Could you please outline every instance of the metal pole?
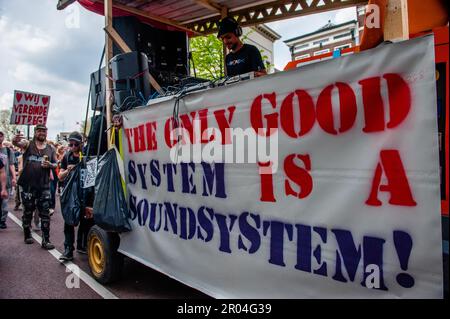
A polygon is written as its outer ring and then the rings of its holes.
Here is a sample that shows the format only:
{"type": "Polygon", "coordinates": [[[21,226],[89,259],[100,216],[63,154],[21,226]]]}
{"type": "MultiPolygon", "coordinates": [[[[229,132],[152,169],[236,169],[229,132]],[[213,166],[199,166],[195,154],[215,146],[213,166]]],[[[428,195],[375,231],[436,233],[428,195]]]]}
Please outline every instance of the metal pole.
{"type": "MultiPolygon", "coordinates": [[[[225,45],[226,44],[222,44],[223,61],[224,71],[224,75],[227,76],[226,61],[227,49],[225,45]]],[[[228,8],[224,6],[221,11],[221,17],[222,19],[226,17],[227,17],[228,13],[228,8]]]]}
{"type": "Polygon", "coordinates": [[[29,141],[30,137],[30,125],[27,125],[27,138],[29,141]]]}
{"type": "MultiPolygon", "coordinates": [[[[112,122],[112,115],[113,93],[112,94],[113,84],[111,78],[112,73],[110,69],[109,61],[113,56],[113,41],[111,40],[109,35],[105,31],[105,43],[106,47],[105,54],[105,69],[106,107],[107,139],[108,145],[108,149],[112,148],[111,142],[111,130],[109,130],[112,122]]],[[[112,26],[112,10],[113,6],[112,4],[112,0],[105,0],[104,3],[105,29],[112,26]]]]}

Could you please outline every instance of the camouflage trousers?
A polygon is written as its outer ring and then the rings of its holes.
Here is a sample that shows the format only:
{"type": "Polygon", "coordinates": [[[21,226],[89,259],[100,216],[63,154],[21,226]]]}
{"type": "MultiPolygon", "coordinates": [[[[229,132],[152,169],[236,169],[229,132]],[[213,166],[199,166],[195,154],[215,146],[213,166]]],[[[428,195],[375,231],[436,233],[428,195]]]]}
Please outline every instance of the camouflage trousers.
{"type": "Polygon", "coordinates": [[[39,217],[41,218],[41,229],[44,239],[49,239],[50,229],[50,220],[49,211],[51,200],[51,196],[50,189],[32,189],[22,188],[21,197],[23,209],[22,225],[24,229],[30,229],[34,211],[37,209],[39,213],[39,217]]]}

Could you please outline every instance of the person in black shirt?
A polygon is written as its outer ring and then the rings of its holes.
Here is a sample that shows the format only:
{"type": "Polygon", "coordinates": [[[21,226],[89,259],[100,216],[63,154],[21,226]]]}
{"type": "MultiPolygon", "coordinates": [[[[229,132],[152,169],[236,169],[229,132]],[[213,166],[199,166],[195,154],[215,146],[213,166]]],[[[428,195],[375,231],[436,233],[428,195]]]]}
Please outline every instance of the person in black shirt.
{"type": "MultiPolygon", "coordinates": [[[[65,188],[65,182],[71,170],[72,170],[80,163],[82,155],[82,145],[83,139],[81,134],[77,132],[72,132],[68,138],[70,150],[65,154],[61,161],[60,171],[58,177],[61,183],[65,188]]],[[[80,222],[77,233],[77,252],[79,253],[86,254],[88,232],[91,226],[93,226],[92,211],[91,207],[86,207],[83,214],[80,217],[80,222]]],[[[64,242],[65,250],[59,259],[65,261],[73,260],[74,242],[75,237],[74,230],[74,226],[64,223],[64,230],[65,240],[64,242]]],[[[87,204],[90,205],[90,202],[93,202],[92,193],[87,191],[87,204]]]]}
{"type": "Polygon", "coordinates": [[[217,36],[231,52],[227,55],[225,61],[227,73],[227,76],[234,76],[254,71],[256,77],[267,74],[260,52],[255,46],[248,44],[244,44],[239,38],[242,34],[242,29],[234,19],[230,17],[226,17],[219,22],[219,31],[217,36]]]}
{"type": "Polygon", "coordinates": [[[34,242],[31,235],[31,220],[36,207],[41,219],[41,229],[43,237],[41,247],[48,250],[54,249],[54,245],[50,241],[50,219],[49,212],[51,196],[50,191],[50,170],[56,168],[56,150],[46,141],[47,135],[47,126],[40,124],[35,126],[33,139],[29,141],[23,138],[22,134],[17,134],[13,139],[13,144],[24,150],[23,159],[23,169],[18,182],[22,189],[21,193],[21,197],[24,208],[22,222],[26,244],[31,244],[34,242]]]}

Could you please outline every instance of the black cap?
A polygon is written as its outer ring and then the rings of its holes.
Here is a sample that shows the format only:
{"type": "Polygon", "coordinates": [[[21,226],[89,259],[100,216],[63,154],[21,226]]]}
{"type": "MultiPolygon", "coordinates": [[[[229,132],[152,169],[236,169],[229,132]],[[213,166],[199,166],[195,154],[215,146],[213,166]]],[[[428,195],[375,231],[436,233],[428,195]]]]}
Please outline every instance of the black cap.
{"type": "Polygon", "coordinates": [[[43,124],[37,124],[34,129],[35,131],[39,129],[46,130],[47,130],[47,127],[43,124]]]}
{"type": "Polygon", "coordinates": [[[219,38],[223,35],[230,32],[236,34],[234,35],[238,35],[238,31],[239,25],[237,22],[237,21],[230,17],[226,17],[220,21],[219,24],[219,30],[217,36],[217,38],[219,38]]]}
{"type": "Polygon", "coordinates": [[[75,131],[71,133],[70,134],[68,138],[69,141],[75,141],[79,143],[81,143],[83,138],[82,139],[82,135],[79,132],[75,131]]]}

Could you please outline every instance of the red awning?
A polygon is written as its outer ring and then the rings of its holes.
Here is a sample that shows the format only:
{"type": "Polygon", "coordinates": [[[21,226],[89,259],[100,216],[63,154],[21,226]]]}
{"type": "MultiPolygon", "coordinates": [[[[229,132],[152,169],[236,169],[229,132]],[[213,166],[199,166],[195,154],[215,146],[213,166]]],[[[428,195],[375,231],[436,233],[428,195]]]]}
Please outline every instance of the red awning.
{"type": "MultiPolygon", "coordinates": [[[[113,7],[112,11],[113,13],[113,17],[130,16],[134,16],[142,22],[150,25],[156,28],[169,31],[180,31],[185,32],[185,30],[181,30],[175,27],[153,20],[149,18],[145,18],[141,16],[134,15],[130,13],[117,8],[113,7]]],[[[88,10],[96,13],[104,16],[104,4],[100,2],[95,2],[88,0],[77,0],[79,4],[88,10]]],[[[188,37],[193,36],[193,33],[188,33],[188,37]]]]}

